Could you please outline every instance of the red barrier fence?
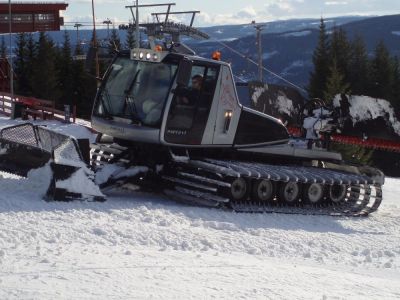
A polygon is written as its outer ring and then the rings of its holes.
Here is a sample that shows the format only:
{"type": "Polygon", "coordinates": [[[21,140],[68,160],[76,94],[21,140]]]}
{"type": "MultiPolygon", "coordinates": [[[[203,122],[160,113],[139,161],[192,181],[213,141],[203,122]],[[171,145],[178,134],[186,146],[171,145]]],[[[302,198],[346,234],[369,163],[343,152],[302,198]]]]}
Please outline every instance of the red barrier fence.
{"type": "MultiPolygon", "coordinates": [[[[13,107],[13,104],[21,105],[22,109],[21,114],[23,118],[27,118],[31,117],[35,120],[38,118],[43,120],[50,119],[65,121],[65,112],[61,110],[56,109],[55,106],[54,101],[46,100],[30,97],[15,95],[13,99],[9,93],[0,92],[0,113],[7,116],[11,116],[13,107]]],[[[73,106],[70,116],[69,121],[75,123],[76,119],[76,106],[73,106]]]]}
{"type": "MultiPolygon", "coordinates": [[[[367,148],[374,149],[383,150],[387,151],[400,152],[400,142],[375,138],[364,138],[352,136],[339,135],[335,134],[330,137],[332,142],[343,144],[351,145],[355,145],[367,148]]],[[[301,137],[301,129],[297,127],[289,127],[288,130],[290,135],[294,137],[301,137]]]]}

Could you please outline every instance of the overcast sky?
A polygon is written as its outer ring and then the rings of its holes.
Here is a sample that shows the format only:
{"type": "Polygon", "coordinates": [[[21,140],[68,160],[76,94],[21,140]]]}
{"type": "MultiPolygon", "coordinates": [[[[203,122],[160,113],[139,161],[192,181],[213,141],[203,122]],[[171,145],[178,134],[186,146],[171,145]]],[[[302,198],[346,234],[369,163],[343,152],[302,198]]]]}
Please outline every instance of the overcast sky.
{"type": "MultiPolygon", "coordinates": [[[[345,15],[377,15],[400,14],[400,0],[199,0],[195,1],[191,0],[160,1],[144,0],[139,0],[139,4],[157,3],[176,2],[175,11],[190,10],[200,10],[201,12],[195,23],[196,26],[204,26],[226,24],[241,24],[248,23],[254,20],[261,22],[283,19],[311,17],[319,18],[320,16],[327,17],[345,15]]],[[[94,0],[95,6],[96,19],[99,23],[108,18],[117,22],[127,22],[132,18],[129,10],[124,7],[127,5],[132,5],[134,1],[130,0],[94,0]]],[[[70,4],[64,15],[66,22],[86,22],[91,20],[91,0],[71,0],[66,2],[70,4]]],[[[144,19],[148,18],[149,10],[142,11],[141,18],[144,19]]]]}

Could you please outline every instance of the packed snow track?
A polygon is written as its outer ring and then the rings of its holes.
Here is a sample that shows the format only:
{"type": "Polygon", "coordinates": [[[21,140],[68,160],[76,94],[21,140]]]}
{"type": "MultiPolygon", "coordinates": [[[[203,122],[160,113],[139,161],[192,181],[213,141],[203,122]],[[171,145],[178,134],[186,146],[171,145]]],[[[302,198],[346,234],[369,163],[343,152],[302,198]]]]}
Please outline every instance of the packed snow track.
{"type": "MultiPolygon", "coordinates": [[[[385,199],[378,211],[366,218],[357,218],[275,214],[240,214],[229,211],[181,205],[164,197],[117,189],[111,192],[106,202],[47,202],[42,199],[48,184],[47,170],[43,168],[29,174],[28,179],[1,173],[0,182],[0,299],[189,299],[207,298],[236,299],[400,299],[400,180],[388,178],[383,188],[385,199]]],[[[65,132],[79,130],[74,126],[48,123],[49,127],[65,132]]],[[[91,133],[80,131],[83,136],[91,133]]]]}

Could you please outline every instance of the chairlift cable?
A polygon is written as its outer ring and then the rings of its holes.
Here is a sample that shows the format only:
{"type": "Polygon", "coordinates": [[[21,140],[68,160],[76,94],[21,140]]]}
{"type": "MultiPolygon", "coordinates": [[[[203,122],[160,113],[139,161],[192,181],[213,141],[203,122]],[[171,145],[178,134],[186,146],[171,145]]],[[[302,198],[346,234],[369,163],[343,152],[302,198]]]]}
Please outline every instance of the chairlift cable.
{"type": "MultiPolygon", "coordinates": [[[[225,43],[215,38],[211,38],[215,41],[223,46],[229,50],[230,50],[241,57],[254,64],[258,66],[258,63],[253,60],[249,58],[245,55],[235,49],[231,47],[225,43]]],[[[262,68],[266,71],[272,75],[285,82],[299,90],[306,93],[308,92],[303,88],[288,80],[274,72],[263,66],[262,68]]]]}
{"type": "Polygon", "coordinates": [[[247,82],[245,80],[240,77],[236,75],[233,76],[242,82],[247,82]]]}

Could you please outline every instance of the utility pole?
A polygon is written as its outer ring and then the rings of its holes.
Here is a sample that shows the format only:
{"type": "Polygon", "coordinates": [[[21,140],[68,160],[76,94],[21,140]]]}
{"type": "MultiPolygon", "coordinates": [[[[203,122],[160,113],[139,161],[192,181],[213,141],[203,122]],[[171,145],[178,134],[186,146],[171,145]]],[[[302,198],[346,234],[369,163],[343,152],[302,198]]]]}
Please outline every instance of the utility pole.
{"type": "MultiPolygon", "coordinates": [[[[96,73],[96,78],[100,78],[99,62],[98,55],[98,49],[96,33],[95,13],[94,6],[94,0],[92,0],[92,7],[93,25],[93,47],[95,50],[95,55],[96,73]]],[[[101,86],[100,85],[100,81],[97,82],[97,87],[101,86]]]]}
{"type": "Polygon", "coordinates": [[[112,22],[108,17],[104,22],[103,20],[103,24],[106,24],[107,26],[107,39],[108,39],[110,38],[109,29],[110,24],[112,24],[112,22]]]}
{"type": "Polygon", "coordinates": [[[82,23],[75,23],[74,26],[76,29],[77,41],[77,45],[79,42],[79,28],[84,25],[80,24],[82,23]]]}
{"type": "Polygon", "coordinates": [[[136,38],[135,40],[136,44],[136,48],[140,48],[140,37],[139,20],[139,0],[136,0],[136,11],[135,26],[136,38]]]}
{"type": "Polygon", "coordinates": [[[13,63],[12,54],[13,56],[12,49],[12,13],[11,0],[9,0],[9,47],[10,47],[9,51],[10,59],[9,57],[10,71],[10,86],[11,100],[13,100],[14,96],[14,86],[13,79],[14,81],[13,74],[13,63]]]}
{"type": "Polygon", "coordinates": [[[258,78],[260,82],[263,82],[263,71],[262,44],[262,39],[261,32],[265,26],[265,25],[258,24],[257,25],[255,21],[252,21],[252,25],[253,23],[255,30],[256,28],[256,35],[257,35],[256,39],[256,43],[258,50],[258,78]]]}

